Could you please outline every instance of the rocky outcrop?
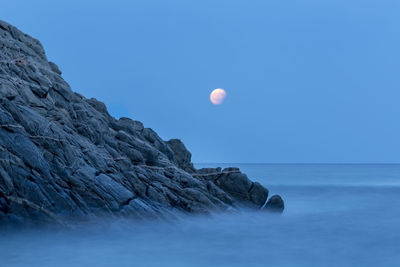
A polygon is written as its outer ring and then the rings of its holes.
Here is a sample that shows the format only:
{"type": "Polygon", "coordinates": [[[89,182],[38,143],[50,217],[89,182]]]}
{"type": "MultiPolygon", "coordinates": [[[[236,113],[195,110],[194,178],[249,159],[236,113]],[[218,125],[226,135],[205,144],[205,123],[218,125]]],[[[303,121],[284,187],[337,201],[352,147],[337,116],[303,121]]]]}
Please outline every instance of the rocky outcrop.
{"type": "Polygon", "coordinates": [[[195,172],[195,169],[191,161],[191,154],[186,148],[182,141],[178,139],[172,139],[167,142],[167,143],[172,150],[174,154],[177,165],[182,169],[190,173],[195,172]]]}
{"type": "Polygon", "coordinates": [[[49,62],[39,41],[23,33],[7,23],[0,21],[0,223],[26,224],[34,222],[62,222],[74,218],[85,218],[96,216],[156,217],[165,215],[175,210],[183,212],[199,212],[220,211],[238,208],[243,203],[249,207],[257,209],[267,201],[268,191],[258,183],[251,181],[236,168],[195,170],[191,161],[191,155],[180,140],[175,139],[165,142],[153,130],[144,127],[141,122],[125,118],[116,119],[110,116],[105,105],[96,99],[87,99],[78,93],[74,93],[61,76],[61,72],[55,63],[49,62]]]}
{"type": "Polygon", "coordinates": [[[267,189],[257,182],[253,182],[248,178],[246,174],[242,173],[238,168],[231,167],[223,170],[220,168],[214,169],[210,168],[200,169],[192,176],[199,178],[204,179],[211,182],[216,185],[225,192],[236,201],[246,206],[259,208],[263,207],[266,202],[269,193],[267,189]]]}
{"type": "Polygon", "coordinates": [[[265,209],[265,210],[269,211],[276,212],[280,213],[283,212],[284,208],[284,202],[280,196],[279,195],[275,195],[271,197],[266,204],[265,209]]]}

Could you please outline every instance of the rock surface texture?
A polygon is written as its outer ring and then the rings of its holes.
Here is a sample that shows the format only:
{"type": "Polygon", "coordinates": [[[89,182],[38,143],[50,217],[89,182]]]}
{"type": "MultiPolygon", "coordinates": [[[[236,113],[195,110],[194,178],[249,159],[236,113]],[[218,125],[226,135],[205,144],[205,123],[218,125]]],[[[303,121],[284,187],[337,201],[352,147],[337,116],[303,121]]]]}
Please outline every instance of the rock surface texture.
{"type": "Polygon", "coordinates": [[[161,217],[176,211],[198,213],[236,209],[242,205],[255,209],[265,206],[269,191],[258,183],[250,181],[238,168],[196,170],[191,162],[191,155],[180,140],[175,139],[165,142],[152,130],[144,127],[141,122],[125,118],[116,119],[110,116],[105,105],[94,98],[88,99],[73,91],[63,79],[57,65],[47,60],[44,50],[39,41],[25,34],[7,23],[0,21],[0,223],[23,224],[54,222],[62,223],[71,219],[101,216],[116,217],[161,217]]]}

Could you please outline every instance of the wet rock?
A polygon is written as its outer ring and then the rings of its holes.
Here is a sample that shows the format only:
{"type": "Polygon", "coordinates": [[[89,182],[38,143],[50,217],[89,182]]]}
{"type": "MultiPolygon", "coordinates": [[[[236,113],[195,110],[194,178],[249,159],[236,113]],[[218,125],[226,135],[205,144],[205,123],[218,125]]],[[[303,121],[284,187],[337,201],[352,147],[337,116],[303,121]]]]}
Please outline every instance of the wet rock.
{"type": "MultiPolygon", "coordinates": [[[[61,76],[61,72],[56,64],[48,61],[41,43],[5,22],[0,21],[0,205],[0,224],[21,224],[54,222],[59,223],[76,218],[97,216],[160,217],[174,210],[205,213],[211,211],[234,209],[243,201],[249,207],[257,209],[264,204],[269,191],[258,183],[253,183],[237,168],[209,168],[196,171],[191,161],[191,154],[180,139],[164,141],[151,128],[145,128],[141,122],[126,118],[115,119],[109,114],[105,105],[97,99],[87,99],[78,93],[73,92],[68,84],[61,76]]],[[[272,197],[265,208],[279,210],[283,203],[272,197]]]]}
{"type": "Polygon", "coordinates": [[[278,195],[275,195],[271,197],[266,204],[265,209],[266,210],[268,211],[282,213],[284,209],[284,202],[282,198],[278,195]]]}
{"type": "Polygon", "coordinates": [[[215,180],[215,184],[235,198],[241,200],[250,200],[250,197],[249,192],[252,186],[252,183],[248,178],[246,174],[238,172],[239,173],[226,173],[222,172],[222,174],[215,180]]]}
{"type": "Polygon", "coordinates": [[[250,198],[251,201],[258,206],[261,207],[264,205],[268,197],[269,192],[268,191],[267,189],[257,182],[254,182],[252,187],[249,192],[250,198]]]}

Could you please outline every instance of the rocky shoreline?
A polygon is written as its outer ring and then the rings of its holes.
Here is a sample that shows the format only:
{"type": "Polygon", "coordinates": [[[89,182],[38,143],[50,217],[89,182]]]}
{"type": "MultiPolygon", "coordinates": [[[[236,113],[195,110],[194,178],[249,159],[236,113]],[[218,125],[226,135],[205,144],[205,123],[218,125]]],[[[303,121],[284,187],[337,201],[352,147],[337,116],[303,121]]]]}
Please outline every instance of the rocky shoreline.
{"type": "Polygon", "coordinates": [[[145,128],[141,122],[125,118],[115,119],[109,114],[105,104],[93,98],[88,99],[72,91],[56,64],[48,61],[41,43],[4,21],[0,21],[0,224],[19,225],[61,223],[67,220],[100,216],[141,218],[150,217],[158,218],[174,211],[189,213],[204,213],[234,210],[244,208],[283,212],[284,206],[283,200],[277,194],[268,200],[268,190],[258,183],[252,181],[237,168],[195,169],[191,161],[191,154],[179,139],[164,141],[151,128],[145,128]]]}

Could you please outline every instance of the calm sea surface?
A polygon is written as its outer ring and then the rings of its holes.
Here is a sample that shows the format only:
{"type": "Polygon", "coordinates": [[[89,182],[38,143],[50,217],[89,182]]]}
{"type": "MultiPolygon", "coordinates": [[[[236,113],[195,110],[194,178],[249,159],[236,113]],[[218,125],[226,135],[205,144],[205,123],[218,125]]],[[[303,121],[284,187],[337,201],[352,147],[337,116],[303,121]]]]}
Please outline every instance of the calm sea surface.
{"type": "Polygon", "coordinates": [[[119,266],[123,267],[168,266],[181,267],[198,266],[341,266],[400,266],[400,165],[291,165],[245,164],[199,164],[195,167],[238,166],[252,179],[260,182],[270,190],[270,194],[280,194],[285,200],[286,208],[282,216],[265,213],[220,214],[211,216],[183,217],[169,222],[117,222],[100,225],[86,226],[81,229],[64,231],[54,230],[43,230],[2,233],[0,237],[0,267],[23,266],[60,267],[69,266],[119,266]]]}

